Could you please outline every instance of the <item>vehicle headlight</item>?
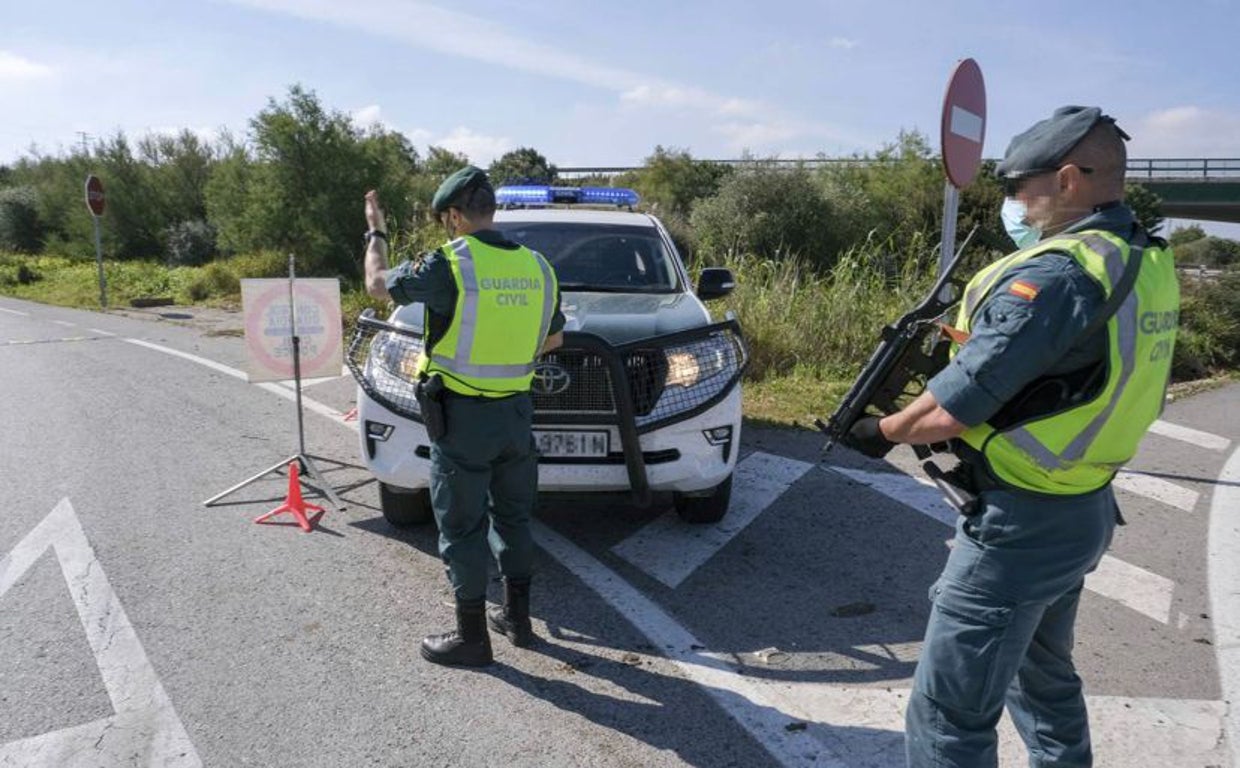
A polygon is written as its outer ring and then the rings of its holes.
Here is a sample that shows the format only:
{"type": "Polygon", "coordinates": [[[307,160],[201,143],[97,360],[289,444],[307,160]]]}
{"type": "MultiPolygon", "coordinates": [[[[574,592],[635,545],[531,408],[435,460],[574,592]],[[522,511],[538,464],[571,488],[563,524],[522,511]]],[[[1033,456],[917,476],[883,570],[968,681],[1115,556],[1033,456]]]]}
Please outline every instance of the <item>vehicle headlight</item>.
{"type": "Polygon", "coordinates": [[[691,351],[667,352],[668,374],[665,382],[669,386],[676,385],[686,387],[693,387],[699,380],[701,370],[696,357],[691,351]]]}
{"type": "Polygon", "coordinates": [[[409,381],[415,380],[417,375],[418,362],[422,349],[421,343],[397,333],[384,333],[376,336],[371,349],[371,361],[384,369],[387,373],[409,381]]]}

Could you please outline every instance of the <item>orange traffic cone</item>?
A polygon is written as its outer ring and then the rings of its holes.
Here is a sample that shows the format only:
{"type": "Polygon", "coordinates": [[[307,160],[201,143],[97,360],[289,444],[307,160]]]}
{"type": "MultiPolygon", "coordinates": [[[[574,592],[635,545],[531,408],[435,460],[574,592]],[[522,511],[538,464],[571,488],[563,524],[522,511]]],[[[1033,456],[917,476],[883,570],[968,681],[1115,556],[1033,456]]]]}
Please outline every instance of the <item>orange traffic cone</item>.
{"type": "Polygon", "coordinates": [[[284,512],[291,512],[297,523],[304,532],[311,532],[313,526],[306,514],[307,510],[323,513],[323,508],[304,501],[301,489],[299,476],[300,462],[295,459],[289,463],[289,490],[284,504],[277,508],[256,518],[254,522],[260,524],[275,516],[284,512]]]}

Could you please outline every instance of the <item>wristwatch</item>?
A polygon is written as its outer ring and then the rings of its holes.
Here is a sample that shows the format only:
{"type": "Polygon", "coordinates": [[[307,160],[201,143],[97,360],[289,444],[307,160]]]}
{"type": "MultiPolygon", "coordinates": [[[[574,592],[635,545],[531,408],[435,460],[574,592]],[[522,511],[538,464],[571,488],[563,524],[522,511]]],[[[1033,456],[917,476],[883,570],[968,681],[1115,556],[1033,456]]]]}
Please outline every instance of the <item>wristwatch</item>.
{"type": "Polygon", "coordinates": [[[387,242],[388,238],[386,232],[379,230],[370,230],[364,233],[363,238],[364,243],[369,244],[372,239],[377,237],[387,242]]]}

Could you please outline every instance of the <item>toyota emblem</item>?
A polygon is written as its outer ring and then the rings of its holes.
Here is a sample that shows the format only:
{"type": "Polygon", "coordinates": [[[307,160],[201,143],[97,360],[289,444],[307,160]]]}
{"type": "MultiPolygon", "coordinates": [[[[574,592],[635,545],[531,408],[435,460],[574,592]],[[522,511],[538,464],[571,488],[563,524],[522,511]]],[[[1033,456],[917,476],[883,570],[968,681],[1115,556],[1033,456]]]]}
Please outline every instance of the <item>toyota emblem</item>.
{"type": "Polygon", "coordinates": [[[555,395],[563,392],[570,386],[571,378],[567,370],[560,364],[545,362],[535,366],[533,377],[531,384],[531,389],[534,394],[548,396],[555,395]]]}

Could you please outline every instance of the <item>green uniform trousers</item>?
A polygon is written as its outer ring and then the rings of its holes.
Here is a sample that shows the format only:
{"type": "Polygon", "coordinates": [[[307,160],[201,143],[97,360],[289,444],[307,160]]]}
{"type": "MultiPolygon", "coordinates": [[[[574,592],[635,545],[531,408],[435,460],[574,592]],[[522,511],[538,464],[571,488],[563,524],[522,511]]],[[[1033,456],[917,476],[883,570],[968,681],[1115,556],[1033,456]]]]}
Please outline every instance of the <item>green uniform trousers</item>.
{"type": "Polygon", "coordinates": [[[959,521],[953,548],[941,577],[931,589],[932,609],[906,715],[906,751],[910,768],[992,768],[997,765],[996,725],[1005,706],[1028,749],[1033,768],[1090,768],[1092,755],[1085,702],[1072,659],[1076,613],[1085,575],[1096,567],[1112,539],[1116,516],[1115,499],[1109,486],[1095,493],[1070,497],[1039,497],[1020,492],[984,491],[982,513],[959,521]]]}
{"type": "Polygon", "coordinates": [[[434,514],[439,530],[439,549],[458,602],[475,602],[485,599],[490,557],[497,559],[501,575],[510,578],[529,578],[532,569],[533,547],[530,520],[537,497],[538,457],[531,432],[533,404],[529,394],[519,394],[504,399],[490,400],[449,396],[445,402],[446,434],[432,445],[430,489],[434,514]]]}

